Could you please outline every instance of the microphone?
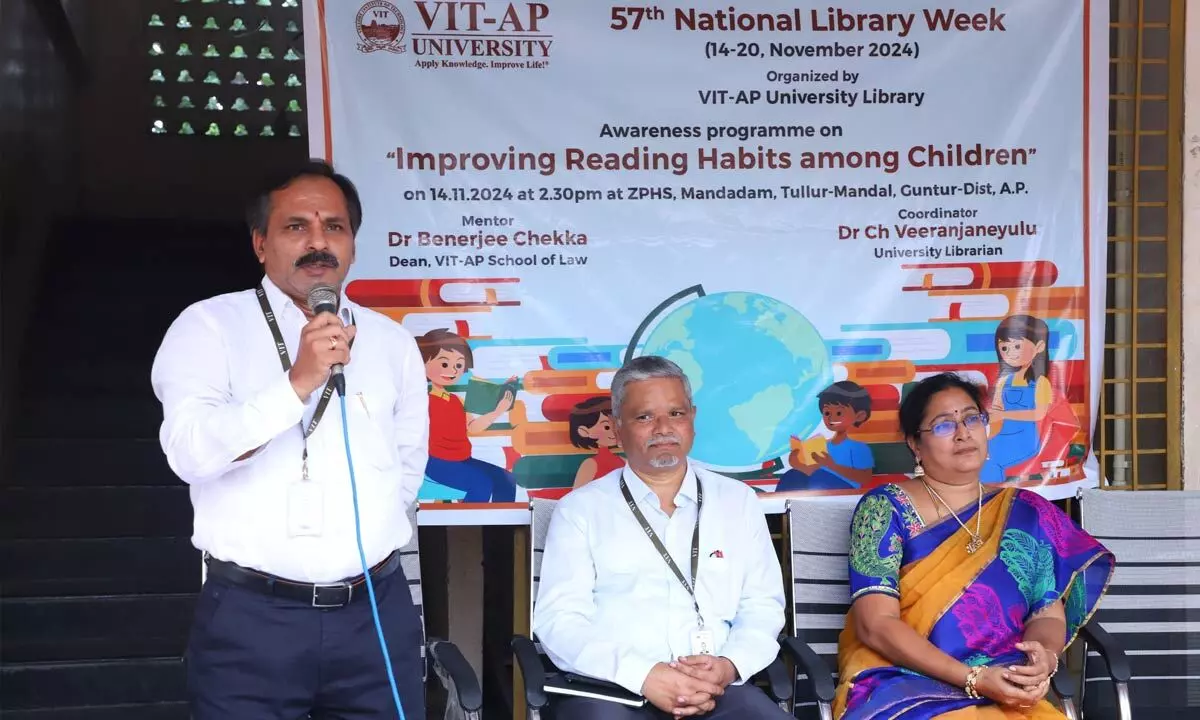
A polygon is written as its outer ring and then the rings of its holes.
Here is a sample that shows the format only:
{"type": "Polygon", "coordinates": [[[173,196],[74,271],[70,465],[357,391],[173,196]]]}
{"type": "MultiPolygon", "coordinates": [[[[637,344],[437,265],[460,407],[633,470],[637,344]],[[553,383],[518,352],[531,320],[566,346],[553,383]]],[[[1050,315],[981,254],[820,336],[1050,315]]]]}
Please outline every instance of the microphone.
{"type": "MultiPolygon", "coordinates": [[[[321,284],[315,286],[309,291],[307,299],[309,307],[314,316],[327,312],[336,316],[338,311],[339,297],[337,291],[330,285],[321,284]]],[[[345,393],[345,386],[344,369],[342,363],[335,363],[331,369],[331,373],[335,390],[344,397],[345,393]]]]}

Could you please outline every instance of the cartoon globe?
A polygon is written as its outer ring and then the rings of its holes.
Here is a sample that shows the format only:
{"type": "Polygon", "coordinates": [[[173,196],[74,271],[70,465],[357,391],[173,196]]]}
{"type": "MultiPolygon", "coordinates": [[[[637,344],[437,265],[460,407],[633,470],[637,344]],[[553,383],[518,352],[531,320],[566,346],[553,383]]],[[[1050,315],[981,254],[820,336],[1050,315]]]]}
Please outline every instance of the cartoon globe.
{"type": "Polygon", "coordinates": [[[816,395],[832,382],[831,364],[825,343],[811,323],[795,309],[771,297],[749,292],[727,292],[702,296],[672,310],[653,328],[643,345],[641,354],[664,356],[678,364],[689,377],[698,409],[696,424],[697,436],[692,456],[700,462],[725,468],[741,468],[773,460],[790,452],[789,436],[807,437],[821,422],[816,395]]]}

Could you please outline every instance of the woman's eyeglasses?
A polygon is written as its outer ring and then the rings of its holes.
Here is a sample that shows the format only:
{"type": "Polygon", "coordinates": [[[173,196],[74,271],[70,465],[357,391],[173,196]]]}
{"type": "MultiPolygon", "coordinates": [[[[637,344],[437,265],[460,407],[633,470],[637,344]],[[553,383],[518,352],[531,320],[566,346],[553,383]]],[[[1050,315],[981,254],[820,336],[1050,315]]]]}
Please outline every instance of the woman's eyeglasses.
{"type": "Polygon", "coordinates": [[[920,429],[918,433],[929,433],[937,437],[947,437],[955,434],[960,423],[968,430],[974,430],[986,426],[988,422],[988,415],[984,413],[972,413],[964,416],[960,419],[944,419],[927,428],[920,429]]]}

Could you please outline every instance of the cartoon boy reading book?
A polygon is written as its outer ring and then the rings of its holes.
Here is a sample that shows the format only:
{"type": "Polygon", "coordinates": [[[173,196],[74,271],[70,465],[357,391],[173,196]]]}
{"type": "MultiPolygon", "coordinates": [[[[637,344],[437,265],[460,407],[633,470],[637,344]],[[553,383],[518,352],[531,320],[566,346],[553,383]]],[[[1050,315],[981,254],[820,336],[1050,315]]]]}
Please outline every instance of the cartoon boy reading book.
{"type": "Polygon", "coordinates": [[[466,492],[463,502],[511,502],[515,499],[516,485],[513,476],[505,469],[472,457],[472,448],[468,433],[484,431],[514,404],[514,391],[507,387],[493,409],[468,420],[467,409],[457,395],[448,392],[446,388],[456,383],[473,365],[473,355],[466,339],[445,329],[435,329],[418,338],[417,342],[431,387],[429,401],[429,455],[425,474],[436,483],[466,492]]]}
{"type": "Polygon", "coordinates": [[[823,443],[802,442],[789,456],[789,464],[793,468],[783,474],[776,488],[777,492],[793,490],[824,490],[858,488],[870,482],[875,462],[868,444],[850,438],[848,434],[851,429],[861,426],[871,415],[871,398],[865,389],[852,381],[840,381],[833,384],[819,394],[818,402],[826,427],[835,434],[823,443]]]}

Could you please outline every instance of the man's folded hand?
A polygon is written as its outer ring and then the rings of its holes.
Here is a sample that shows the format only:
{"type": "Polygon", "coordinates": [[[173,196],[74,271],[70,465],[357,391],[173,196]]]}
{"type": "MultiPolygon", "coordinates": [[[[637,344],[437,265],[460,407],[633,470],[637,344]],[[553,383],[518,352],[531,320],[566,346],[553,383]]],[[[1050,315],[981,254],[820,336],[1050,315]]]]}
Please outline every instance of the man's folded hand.
{"type": "Polygon", "coordinates": [[[658,663],[651,670],[642,686],[642,695],[655,707],[676,717],[684,717],[700,715],[709,712],[715,708],[715,698],[724,693],[724,685],[697,677],[684,672],[681,665],[673,663],[676,667],[663,663],[658,663]]]}
{"type": "Polygon", "coordinates": [[[670,667],[677,669],[691,677],[718,685],[724,688],[736,681],[738,673],[732,662],[723,656],[701,655],[694,655],[679,658],[676,662],[670,663],[670,667]]]}

